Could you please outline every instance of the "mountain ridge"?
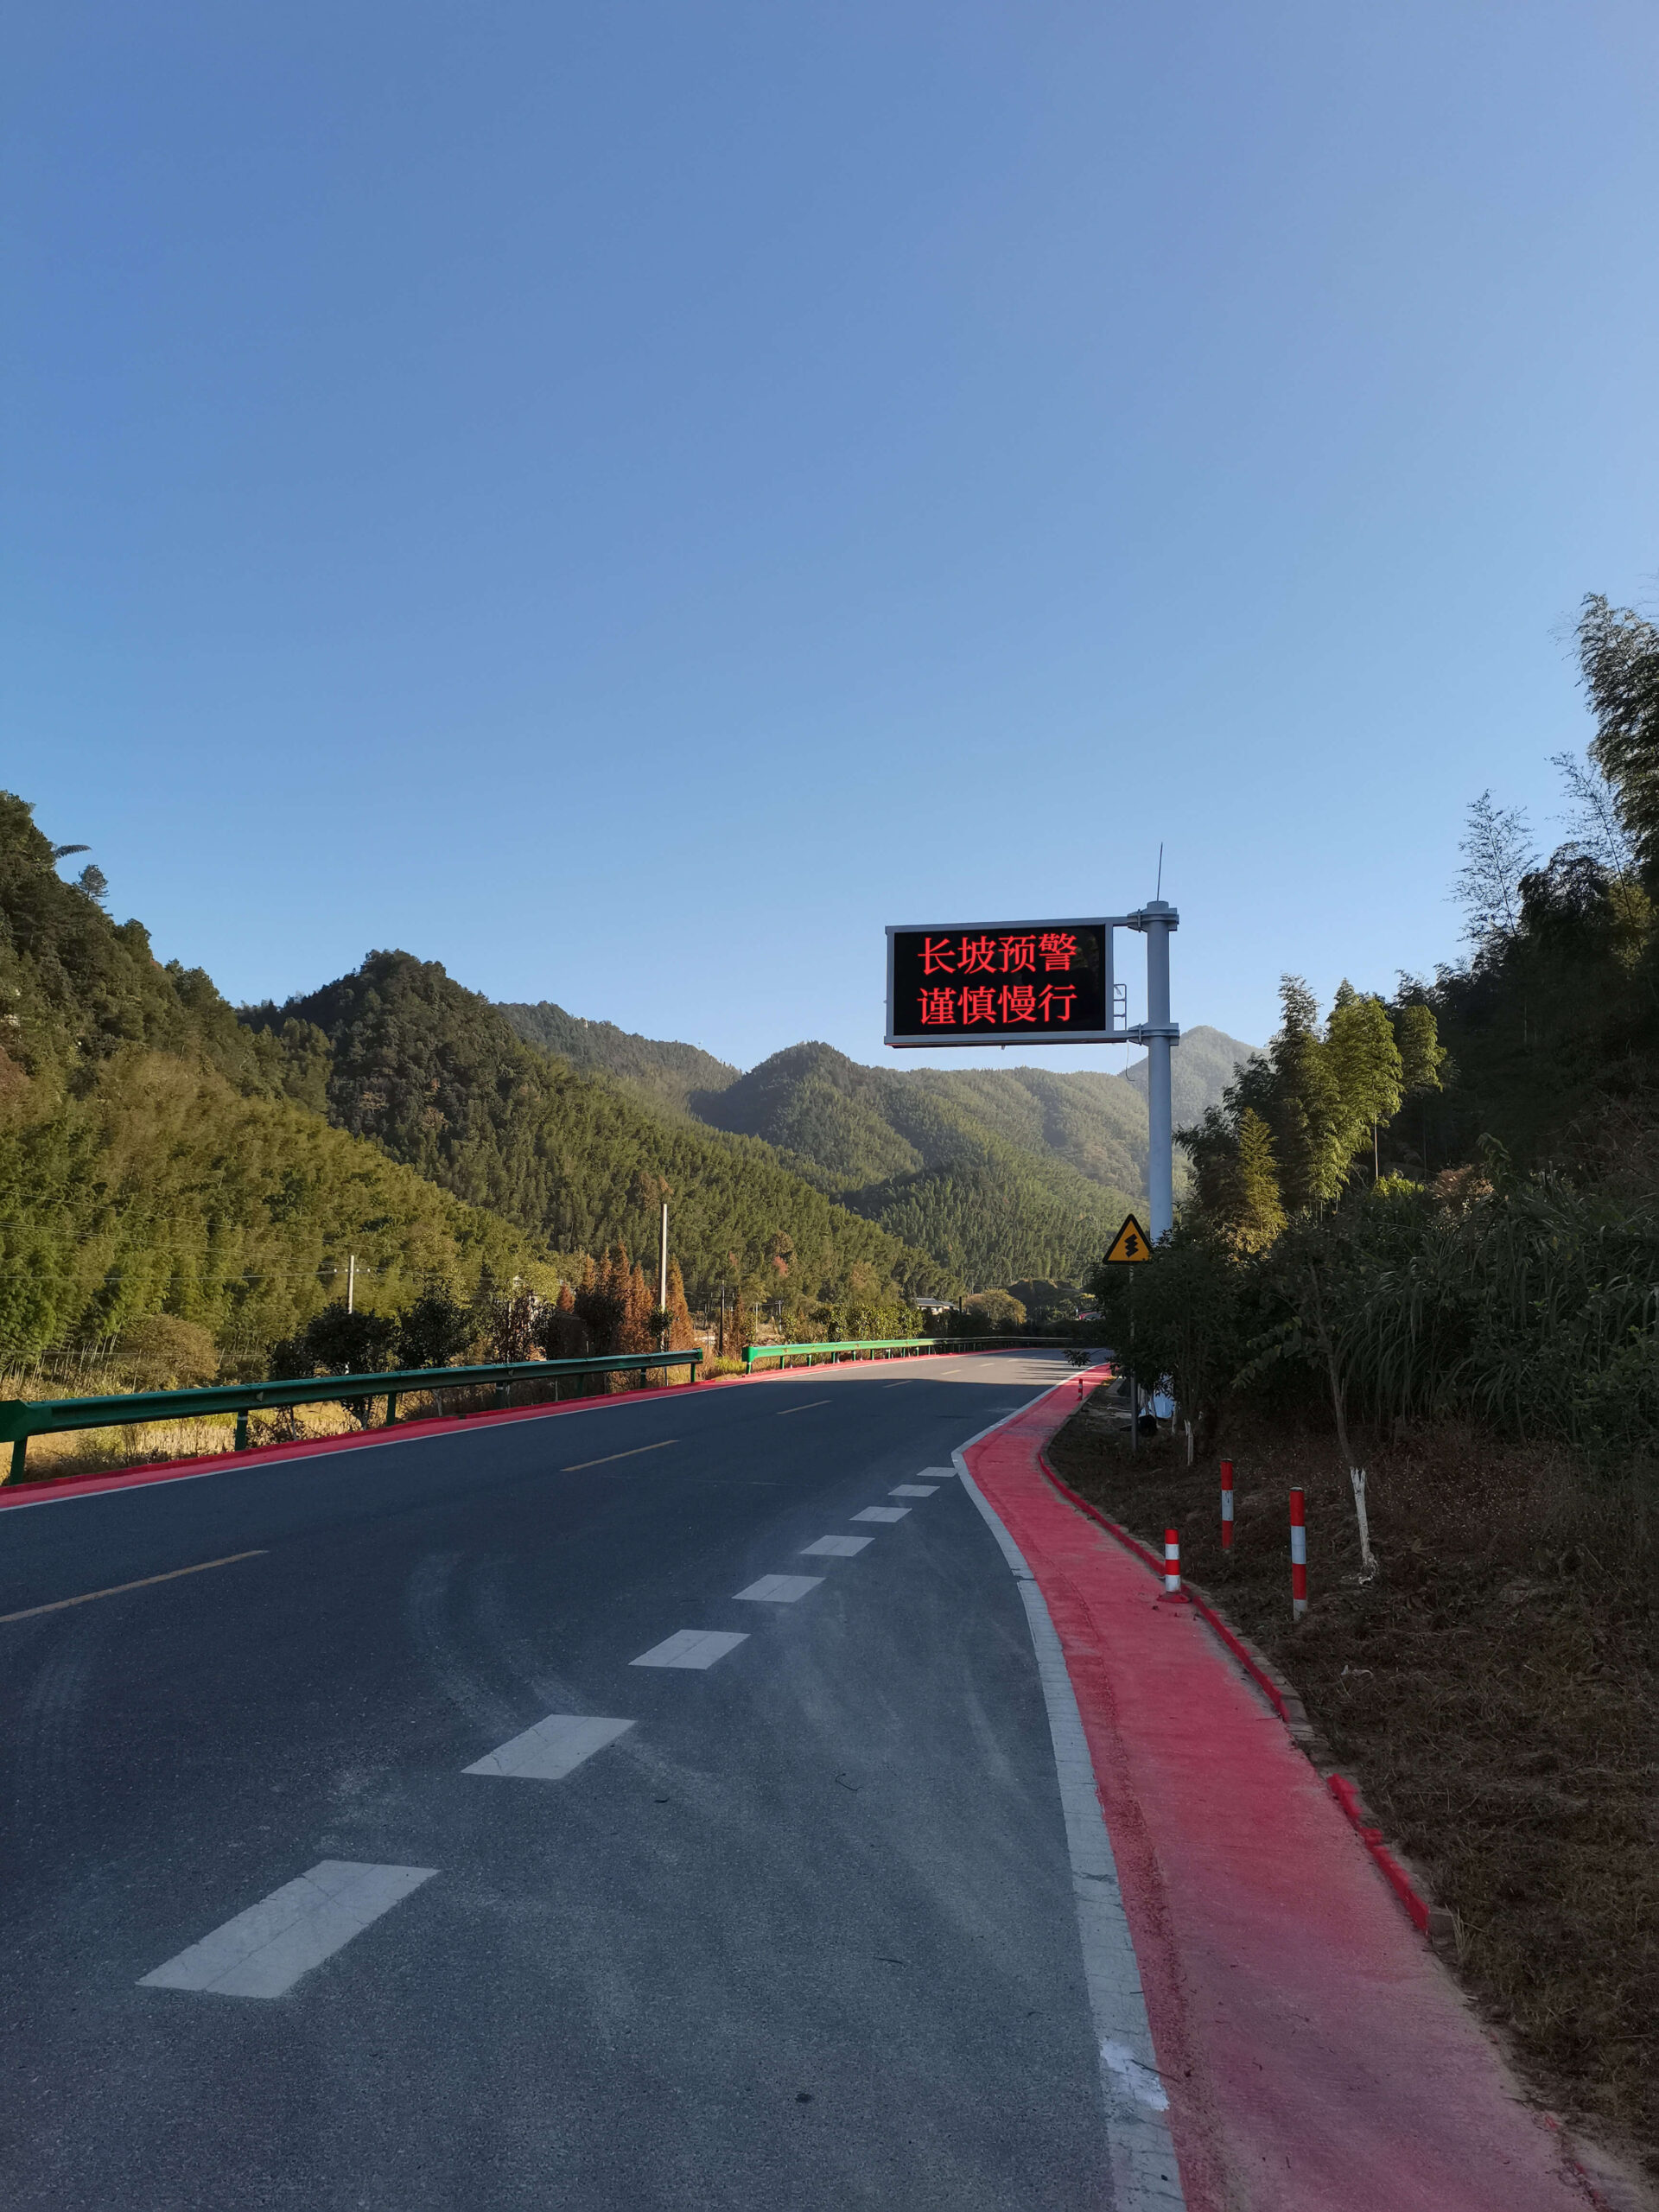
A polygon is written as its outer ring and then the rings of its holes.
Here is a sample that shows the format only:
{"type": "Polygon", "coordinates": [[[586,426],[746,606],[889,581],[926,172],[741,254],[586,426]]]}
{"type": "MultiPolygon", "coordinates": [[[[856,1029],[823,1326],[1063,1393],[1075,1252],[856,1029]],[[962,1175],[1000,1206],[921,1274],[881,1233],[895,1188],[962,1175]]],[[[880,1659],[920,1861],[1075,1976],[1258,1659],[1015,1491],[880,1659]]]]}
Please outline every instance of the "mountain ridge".
{"type": "MultiPolygon", "coordinates": [[[[563,1040],[661,1112],[769,1147],[779,1162],[823,1192],[982,1288],[1020,1277],[1080,1275],[1146,1188],[1147,1130],[1143,1062],[1126,1076],[1103,1070],[1056,1071],[1038,1067],[962,1071],[866,1065],[817,1039],[786,1046],[741,1072],[694,1047],[583,1021],[548,1001],[502,1007],[518,1035],[550,1052],[563,1040]],[[700,1084],[689,1079],[696,1066],[712,1067],[718,1079],[700,1084]]],[[[1193,1048],[1173,1087],[1178,1126],[1214,1101],[1253,1048],[1203,1024],[1189,1033],[1193,1048]]]]}

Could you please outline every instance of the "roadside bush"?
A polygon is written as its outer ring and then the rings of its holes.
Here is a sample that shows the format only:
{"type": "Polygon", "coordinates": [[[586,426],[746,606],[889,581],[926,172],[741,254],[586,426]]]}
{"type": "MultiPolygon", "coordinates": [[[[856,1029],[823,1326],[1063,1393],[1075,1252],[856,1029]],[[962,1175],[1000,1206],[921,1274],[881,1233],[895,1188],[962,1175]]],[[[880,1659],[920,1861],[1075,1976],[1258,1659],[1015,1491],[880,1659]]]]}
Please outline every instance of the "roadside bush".
{"type": "Polygon", "coordinates": [[[397,1367],[413,1369],[445,1366],[461,1359],[471,1345],[474,1325],[467,1310],[460,1304],[446,1283],[434,1281],[397,1317],[394,1358],[397,1367]]]}
{"type": "Polygon", "coordinates": [[[198,1386],[212,1382],[219,1374],[219,1357],[212,1332],[199,1323],[159,1313],[130,1324],[122,1333],[115,1347],[114,1363],[123,1370],[136,1389],[149,1389],[198,1386]]]}

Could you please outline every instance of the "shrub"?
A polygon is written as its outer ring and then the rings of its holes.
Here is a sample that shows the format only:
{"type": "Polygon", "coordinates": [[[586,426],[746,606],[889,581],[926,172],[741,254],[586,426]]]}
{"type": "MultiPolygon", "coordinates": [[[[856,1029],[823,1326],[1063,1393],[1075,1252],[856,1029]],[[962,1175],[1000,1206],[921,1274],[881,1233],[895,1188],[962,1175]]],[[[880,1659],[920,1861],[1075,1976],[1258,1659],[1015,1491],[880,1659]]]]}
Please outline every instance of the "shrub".
{"type": "Polygon", "coordinates": [[[131,1324],[121,1335],[115,1348],[115,1361],[131,1378],[136,1388],[146,1389],[198,1386],[212,1382],[219,1374],[219,1357],[212,1332],[199,1323],[158,1313],[131,1324]]]}

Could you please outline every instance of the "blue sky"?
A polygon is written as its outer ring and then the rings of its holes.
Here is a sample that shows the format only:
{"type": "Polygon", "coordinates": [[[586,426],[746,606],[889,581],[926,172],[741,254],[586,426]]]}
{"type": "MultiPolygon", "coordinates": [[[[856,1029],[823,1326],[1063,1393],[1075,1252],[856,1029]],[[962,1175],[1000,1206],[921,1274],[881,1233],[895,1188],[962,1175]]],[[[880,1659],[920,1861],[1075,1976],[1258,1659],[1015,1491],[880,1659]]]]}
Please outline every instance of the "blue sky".
{"type": "Polygon", "coordinates": [[[3,72],[4,504],[0,780],[32,799],[49,835],[92,844],[113,907],[239,1001],[311,988],[389,944],[441,960],[467,985],[698,1042],[744,1065],[807,1035],[880,1061],[884,924],[1122,911],[1152,893],[1159,842],[1177,901],[1175,1015],[1264,1039],[1282,969],[1380,988],[1457,950],[1450,885],[1464,805],[1487,785],[1557,836],[1552,753],[1586,740],[1567,635],[1585,591],[1652,611],[1659,591],[1658,17],[1646,0],[1348,4],[631,4],[57,5],[10,14],[3,72]]]}

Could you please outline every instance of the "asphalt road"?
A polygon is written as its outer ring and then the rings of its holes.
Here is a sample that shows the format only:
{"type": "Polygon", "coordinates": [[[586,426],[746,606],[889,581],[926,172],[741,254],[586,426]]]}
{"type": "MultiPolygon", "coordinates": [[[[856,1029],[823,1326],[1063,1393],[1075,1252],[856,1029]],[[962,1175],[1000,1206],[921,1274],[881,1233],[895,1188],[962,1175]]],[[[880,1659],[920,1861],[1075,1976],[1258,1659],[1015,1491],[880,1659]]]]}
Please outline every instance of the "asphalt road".
{"type": "Polygon", "coordinates": [[[1024,1610],[991,1533],[957,1481],[924,1473],[1058,1373],[1046,1360],[1001,1358],[801,1374],[750,1387],[657,1394],[635,1402],[0,1512],[0,1615],[245,1552],[232,1563],[0,1624],[4,1882],[0,1902],[0,2196],[10,2207],[144,2212],[251,2207],[847,2210],[847,2207],[1096,2209],[1109,2202],[1100,2087],[1050,1733],[1024,1610]],[[824,1536],[868,1541],[842,1557],[806,1551],[824,1536]],[[575,1731],[569,1715],[629,1726],[575,1731]]]}

